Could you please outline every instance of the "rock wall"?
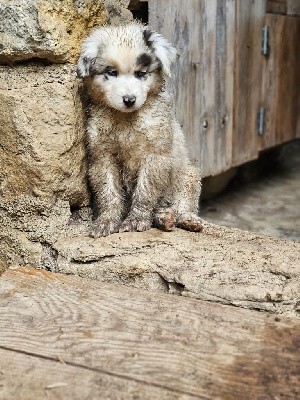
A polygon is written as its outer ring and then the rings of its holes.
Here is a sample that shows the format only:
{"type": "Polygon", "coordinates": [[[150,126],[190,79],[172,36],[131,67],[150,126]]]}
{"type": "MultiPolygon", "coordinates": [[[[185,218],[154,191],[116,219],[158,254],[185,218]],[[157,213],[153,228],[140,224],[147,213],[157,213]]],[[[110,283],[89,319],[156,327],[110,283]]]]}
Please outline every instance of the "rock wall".
{"type": "Polygon", "coordinates": [[[18,195],[25,194],[40,196],[49,196],[53,195],[69,201],[71,205],[80,205],[89,203],[85,177],[86,177],[83,116],[82,107],[78,93],[78,84],[75,77],[73,64],[49,66],[41,66],[37,65],[20,65],[12,67],[0,67],[0,102],[1,106],[0,121],[1,132],[0,139],[0,174],[1,186],[0,191],[2,198],[13,198],[18,195]]]}
{"type": "Polygon", "coordinates": [[[0,63],[9,63],[37,58],[57,63],[76,62],[79,48],[83,38],[93,27],[102,25],[106,23],[115,24],[132,19],[131,14],[127,8],[129,0],[14,0],[2,0],[0,4],[0,63]]]}
{"type": "Polygon", "coordinates": [[[130,0],[3,0],[0,3],[0,237],[0,273],[9,266],[26,265],[51,268],[52,258],[54,251],[51,247],[56,240],[65,236],[74,208],[86,207],[90,204],[90,199],[86,177],[86,159],[84,139],[84,115],[76,72],[76,63],[79,55],[82,39],[97,25],[123,23],[132,19],[132,13],[127,9],[130,0]]]}

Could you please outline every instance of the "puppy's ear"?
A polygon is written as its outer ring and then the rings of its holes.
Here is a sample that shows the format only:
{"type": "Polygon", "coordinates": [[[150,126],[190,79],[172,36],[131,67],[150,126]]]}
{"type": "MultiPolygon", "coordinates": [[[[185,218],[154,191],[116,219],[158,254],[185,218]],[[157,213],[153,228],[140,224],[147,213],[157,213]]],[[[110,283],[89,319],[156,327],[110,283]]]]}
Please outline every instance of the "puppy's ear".
{"type": "Polygon", "coordinates": [[[103,41],[103,37],[105,32],[105,28],[99,28],[92,32],[84,41],[82,46],[82,50],[77,66],[77,76],[80,78],[84,78],[90,75],[92,67],[97,57],[101,52],[101,48],[103,41]]]}
{"type": "Polygon", "coordinates": [[[146,44],[154,53],[161,62],[162,64],[163,72],[168,76],[170,76],[170,70],[171,64],[175,61],[177,53],[176,49],[167,41],[164,37],[157,33],[146,28],[143,32],[144,40],[146,44]]]}
{"type": "Polygon", "coordinates": [[[83,53],[80,57],[77,66],[77,77],[80,78],[84,78],[90,75],[91,67],[95,60],[95,58],[91,58],[83,53]]]}

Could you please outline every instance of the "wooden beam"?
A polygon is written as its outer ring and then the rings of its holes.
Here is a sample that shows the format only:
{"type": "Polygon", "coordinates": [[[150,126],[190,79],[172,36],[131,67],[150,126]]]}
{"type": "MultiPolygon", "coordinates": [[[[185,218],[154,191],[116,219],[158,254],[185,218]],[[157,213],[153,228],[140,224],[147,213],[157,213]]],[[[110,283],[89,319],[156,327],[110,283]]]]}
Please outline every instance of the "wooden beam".
{"type": "MultiPolygon", "coordinates": [[[[96,370],[79,366],[66,364],[59,360],[42,358],[37,356],[25,354],[21,352],[8,350],[0,348],[0,398],[7,400],[11,399],[16,400],[51,399],[68,399],[72,400],[91,399],[108,399],[112,400],[127,399],[137,399],[150,400],[157,399],[172,400],[183,399],[183,395],[166,389],[138,382],[130,379],[122,378],[96,370]]],[[[194,400],[195,396],[184,395],[184,400],[194,400]]]]}
{"type": "Polygon", "coordinates": [[[69,365],[77,366],[167,390],[179,393],[183,396],[193,396],[202,399],[253,399],[257,398],[272,399],[279,395],[286,400],[300,398],[299,353],[300,328],[298,319],[279,318],[274,315],[206,302],[120,286],[114,286],[72,276],[67,276],[29,269],[9,270],[1,277],[0,296],[0,348],[10,349],[46,359],[58,360],[69,365]]]}

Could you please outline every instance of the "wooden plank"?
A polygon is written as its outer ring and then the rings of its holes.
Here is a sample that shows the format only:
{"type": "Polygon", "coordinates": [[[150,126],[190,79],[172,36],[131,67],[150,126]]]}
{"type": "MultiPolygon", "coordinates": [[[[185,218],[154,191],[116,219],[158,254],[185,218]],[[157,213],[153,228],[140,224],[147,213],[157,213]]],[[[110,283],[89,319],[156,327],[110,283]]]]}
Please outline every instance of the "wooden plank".
{"type": "Polygon", "coordinates": [[[282,14],[286,14],[287,12],[287,0],[268,0],[266,6],[266,12],[269,13],[282,14]]]}
{"type": "Polygon", "coordinates": [[[287,0],[287,14],[290,15],[296,16],[300,16],[300,0],[287,0]]]}
{"type": "Polygon", "coordinates": [[[258,157],[257,145],[258,141],[257,134],[257,116],[260,93],[261,71],[262,67],[261,44],[261,35],[264,19],[266,4],[266,0],[238,0],[236,3],[237,10],[236,21],[236,45],[235,68],[235,88],[233,142],[232,147],[232,166],[239,165],[258,157]]]}
{"type": "Polygon", "coordinates": [[[279,31],[277,26],[274,26],[273,32],[279,34],[278,41],[279,52],[278,63],[278,88],[276,101],[275,118],[275,133],[277,143],[283,143],[300,135],[299,128],[299,121],[300,117],[299,113],[300,95],[300,18],[299,17],[279,17],[284,20],[280,24],[282,27],[282,32],[279,31]]]}
{"type": "Polygon", "coordinates": [[[231,163],[233,93],[234,44],[235,38],[235,3],[230,0],[223,1],[217,0],[187,0],[183,8],[181,0],[167,0],[163,2],[156,0],[149,0],[149,25],[169,39],[177,48],[179,55],[178,61],[174,67],[171,90],[174,94],[176,107],[176,114],[185,132],[188,142],[191,158],[194,163],[200,165],[204,176],[216,174],[229,168],[231,163]]]}
{"type": "Polygon", "coordinates": [[[271,13],[287,15],[300,16],[300,0],[268,0],[267,3],[266,7],[266,11],[267,13],[271,13]]]}
{"type": "Polygon", "coordinates": [[[4,400],[31,400],[36,399],[40,400],[44,399],[63,400],[67,399],[78,400],[89,399],[87,400],[98,399],[123,400],[136,399],[151,400],[155,399],[176,400],[192,400],[196,397],[187,395],[177,394],[176,392],[127,379],[105,374],[99,371],[78,366],[65,364],[57,360],[46,359],[0,348],[0,398],[4,400]]]}
{"type": "Polygon", "coordinates": [[[288,319],[233,307],[125,287],[109,285],[72,276],[67,276],[28,269],[7,271],[1,278],[0,297],[0,346],[63,361],[126,378],[172,390],[188,395],[209,399],[295,399],[300,397],[300,366],[299,349],[300,333],[299,320],[288,319]]]}
{"type": "Polygon", "coordinates": [[[300,30],[300,18],[271,14],[267,14],[264,22],[269,26],[270,50],[270,55],[263,60],[261,95],[260,105],[266,109],[266,118],[265,133],[260,139],[259,149],[262,149],[281,144],[300,136],[300,117],[299,113],[300,105],[300,30]]]}

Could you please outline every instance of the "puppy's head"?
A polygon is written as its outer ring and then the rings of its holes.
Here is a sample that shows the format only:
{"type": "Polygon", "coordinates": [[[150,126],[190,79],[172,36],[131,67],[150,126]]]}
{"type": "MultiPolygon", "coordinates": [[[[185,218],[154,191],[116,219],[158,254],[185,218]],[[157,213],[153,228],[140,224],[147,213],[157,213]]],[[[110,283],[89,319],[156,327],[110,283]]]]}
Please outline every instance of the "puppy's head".
{"type": "Polygon", "coordinates": [[[145,102],[149,93],[158,93],[161,89],[165,74],[170,76],[170,67],[176,56],[176,50],[161,35],[149,30],[140,23],[132,23],[124,26],[105,27],[95,30],[84,42],[82,51],[77,68],[78,77],[87,78],[92,86],[92,90],[98,100],[104,101],[110,107],[123,112],[130,112],[140,109],[145,102]]]}

